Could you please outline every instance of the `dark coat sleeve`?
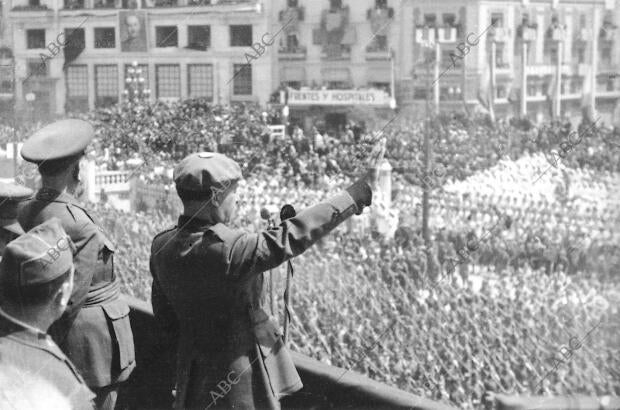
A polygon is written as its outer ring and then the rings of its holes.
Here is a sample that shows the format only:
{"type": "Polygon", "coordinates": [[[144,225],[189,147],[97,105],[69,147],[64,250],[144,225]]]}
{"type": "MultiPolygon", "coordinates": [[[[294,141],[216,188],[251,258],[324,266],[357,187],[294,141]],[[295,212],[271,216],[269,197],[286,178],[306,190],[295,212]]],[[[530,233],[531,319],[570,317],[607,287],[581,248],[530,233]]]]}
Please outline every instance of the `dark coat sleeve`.
{"type": "Polygon", "coordinates": [[[231,231],[223,225],[219,224],[212,228],[215,234],[225,236],[222,245],[229,247],[223,252],[226,256],[227,274],[234,279],[247,280],[265,271],[276,267],[288,260],[302,253],[338,225],[354,214],[358,209],[352,197],[348,193],[343,192],[322,203],[303,210],[294,217],[284,221],[274,229],[251,234],[240,231],[231,231]]]}

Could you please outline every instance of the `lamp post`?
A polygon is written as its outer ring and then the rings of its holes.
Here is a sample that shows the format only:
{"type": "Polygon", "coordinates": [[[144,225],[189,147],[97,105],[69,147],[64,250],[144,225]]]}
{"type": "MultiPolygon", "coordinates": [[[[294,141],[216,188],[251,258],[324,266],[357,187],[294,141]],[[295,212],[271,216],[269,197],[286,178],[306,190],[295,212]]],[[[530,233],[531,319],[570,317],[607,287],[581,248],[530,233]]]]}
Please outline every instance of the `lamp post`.
{"type": "Polygon", "coordinates": [[[529,44],[536,39],[536,28],[531,26],[529,23],[529,16],[525,15],[522,21],[520,33],[521,51],[521,87],[520,110],[520,115],[525,118],[527,114],[527,67],[528,59],[527,57],[529,44]]]}
{"type": "MultiPolygon", "coordinates": [[[[424,61],[427,71],[426,80],[427,82],[425,111],[426,113],[424,139],[424,164],[422,181],[425,181],[429,173],[431,156],[429,137],[431,130],[430,89],[431,91],[431,64],[433,64],[435,74],[434,78],[438,79],[439,51],[439,45],[435,37],[435,27],[426,27],[417,30],[424,31],[421,37],[427,39],[419,43],[424,48],[425,57],[424,61]]],[[[430,238],[428,224],[430,215],[429,204],[429,187],[427,183],[423,183],[422,216],[422,233],[427,251],[430,247],[430,238]]],[[[435,113],[438,113],[439,106],[438,101],[438,81],[435,81],[433,89],[433,95],[435,102],[435,113]]],[[[430,263],[431,255],[427,252],[427,263],[430,263]]]]}
{"type": "Polygon", "coordinates": [[[127,70],[127,76],[125,80],[126,87],[124,91],[124,94],[128,102],[133,102],[137,103],[145,100],[148,101],[150,96],[150,90],[146,81],[142,74],[142,70],[135,60],[127,70]]]}
{"type": "Polygon", "coordinates": [[[32,92],[30,92],[25,95],[25,100],[29,103],[31,114],[31,121],[34,125],[34,102],[36,99],[36,95],[32,92]]]}
{"type": "Polygon", "coordinates": [[[565,31],[560,24],[555,24],[552,28],[552,41],[556,42],[557,50],[557,55],[555,71],[555,84],[553,100],[553,117],[557,119],[561,116],[561,94],[562,72],[562,63],[563,45],[565,31]]]}

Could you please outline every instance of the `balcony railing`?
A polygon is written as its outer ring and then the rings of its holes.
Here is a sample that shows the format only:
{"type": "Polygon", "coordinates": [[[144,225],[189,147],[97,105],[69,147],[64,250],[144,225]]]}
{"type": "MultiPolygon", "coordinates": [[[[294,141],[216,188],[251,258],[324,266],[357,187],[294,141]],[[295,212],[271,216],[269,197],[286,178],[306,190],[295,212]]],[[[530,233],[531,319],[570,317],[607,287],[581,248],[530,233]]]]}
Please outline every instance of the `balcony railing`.
{"type": "Polygon", "coordinates": [[[47,5],[19,5],[21,6],[16,6],[12,8],[12,11],[45,11],[50,10],[47,5]]]}
{"type": "MultiPolygon", "coordinates": [[[[256,4],[258,0],[64,0],[63,5],[63,10],[98,9],[124,9],[149,8],[161,8],[187,6],[187,7],[206,6],[239,6],[256,4]]],[[[48,6],[37,6],[24,5],[13,7],[12,11],[32,11],[49,10],[48,6]]]]}
{"type": "Polygon", "coordinates": [[[456,42],[457,38],[457,28],[455,27],[440,27],[437,29],[437,33],[438,41],[443,43],[447,43],[456,42]]]}
{"type": "Polygon", "coordinates": [[[416,43],[421,44],[425,43],[432,44],[436,41],[436,31],[434,27],[422,26],[418,26],[415,30],[415,39],[416,43]]]}
{"type": "Polygon", "coordinates": [[[296,47],[281,47],[278,52],[279,59],[286,60],[301,60],[306,58],[307,50],[305,46],[298,46],[296,47]]]}

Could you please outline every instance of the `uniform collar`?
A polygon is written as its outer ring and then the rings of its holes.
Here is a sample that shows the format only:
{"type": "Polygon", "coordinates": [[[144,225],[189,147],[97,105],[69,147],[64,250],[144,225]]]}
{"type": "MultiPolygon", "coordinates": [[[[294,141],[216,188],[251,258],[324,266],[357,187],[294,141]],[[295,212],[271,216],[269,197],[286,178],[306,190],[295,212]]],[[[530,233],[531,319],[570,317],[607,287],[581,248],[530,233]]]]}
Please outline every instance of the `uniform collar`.
{"type": "Polygon", "coordinates": [[[60,360],[68,362],[65,356],[50,336],[46,333],[38,329],[24,323],[9,315],[0,309],[0,338],[5,337],[14,341],[19,344],[29,346],[33,348],[42,350],[54,356],[60,360]]]}
{"type": "Polygon", "coordinates": [[[46,187],[43,187],[37,191],[36,198],[38,200],[50,202],[58,202],[76,205],[76,206],[80,207],[84,206],[74,197],[66,192],[60,192],[54,189],[46,187]]]}
{"type": "Polygon", "coordinates": [[[216,224],[208,220],[186,215],[180,215],[178,221],[178,229],[183,229],[193,231],[203,231],[212,226],[216,224]]]}
{"type": "Polygon", "coordinates": [[[39,329],[11,316],[0,308],[0,336],[10,335],[15,338],[31,343],[40,344],[48,340],[51,340],[47,334],[39,329]]]}

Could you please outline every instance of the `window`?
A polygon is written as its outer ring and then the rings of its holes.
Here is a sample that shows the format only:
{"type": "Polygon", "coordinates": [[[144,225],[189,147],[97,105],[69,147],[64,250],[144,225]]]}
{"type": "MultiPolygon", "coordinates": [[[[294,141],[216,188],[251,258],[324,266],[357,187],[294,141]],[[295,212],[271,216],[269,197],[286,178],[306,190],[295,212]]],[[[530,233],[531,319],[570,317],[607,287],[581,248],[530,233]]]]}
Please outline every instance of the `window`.
{"type": "Polygon", "coordinates": [[[29,6],[32,7],[39,7],[40,5],[40,0],[29,0],[28,3],[29,6]]]}
{"type": "Polygon", "coordinates": [[[387,0],[375,0],[375,8],[382,9],[388,8],[387,7],[387,0]]]}
{"type": "Polygon", "coordinates": [[[602,64],[607,66],[611,65],[611,47],[605,44],[600,49],[600,54],[601,62],[602,64]]]}
{"type": "Polygon", "coordinates": [[[500,68],[504,68],[509,67],[507,63],[504,59],[504,43],[496,43],[496,48],[495,63],[496,67],[500,68]]]}
{"type": "Polygon", "coordinates": [[[498,85],[496,88],[496,94],[495,98],[500,99],[506,99],[508,96],[508,88],[507,86],[502,84],[503,85],[498,85]]]}
{"type": "MultiPolygon", "coordinates": [[[[458,68],[462,67],[463,58],[461,58],[461,53],[458,51],[451,48],[449,49],[441,49],[441,58],[440,65],[443,69],[447,69],[458,68]]],[[[433,54],[433,60],[434,58],[434,52],[433,54]]]]}
{"type": "Polygon", "coordinates": [[[491,23],[495,28],[503,27],[503,23],[504,19],[503,13],[492,13],[491,16],[491,23]]]}
{"type": "Polygon", "coordinates": [[[118,73],[116,65],[95,65],[95,105],[99,107],[102,106],[106,106],[114,104],[118,102],[118,73]]]}
{"type": "Polygon", "coordinates": [[[452,101],[461,99],[461,92],[459,87],[451,86],[440,87],[440,100],[448,101],[452,101]]]}
{"type": "Polygon", "coordinates": [[[104,28],[95,28],[94,31],[95,41],[94,48],[115,48],[115,31],[114,27],[108,27],[104,28]]]}
{"type": "Polygon", "coordinates": [[[233,82],[233,95],[252,95],[252,69],[251,65],[247,64],[233,64],[233,71],[235,76],[233,82]]]}
{"type": "Polygon", "coordinates": [[[252,25],[230,25],[230,43],[231,47],[243,47],[252,45],[252,25]]]}
{"type": "Polygon", "coordinates": [[[190,64],[188,67],[188,97],[190,98],[205,97],[211,101],[213,100],[213,68],[211,64],[190,64]]]}
{"type": "Polygon", "coordinates": [[[289,8],[294,8],[298,7],[298,0],[287,0],[287,4],[289,8]]]}
{"type": "Polygon", "coordinates": [[[210,26],[206,25],[202,25],[200,26],[188,26],[188,48],[199,50],[207,50],[208,47],[210,47],[210,26]]]}
{"type": "Polygon", "coordinates": [[[328,81],[327,84],[327,89],[348,89],[349,87],[349,83],[344,81],[328,81]]]}
{"type": "Polygon", "coordinates": [[[27,77],[44,77],[48,75],[49,71],[49,64],[44,62],[40,59],[27,59],[27,77]]]}
{"type": "Polygon", "coordinates": [[[88,110],[88,70],[86,65],[69,65],[66,70],[66,93],[67,97],[66,106],[66,111],[84,111],[88,110]]]}
{"type": "Polygon", "coordinates": [[[434,27],[436,26],[437,18],[438,17],[434,14],[424,14],[424,24],[425,26],[434,27]]]}
{"type": "Polygon", "coordinates": [[[176,98],[180,97],[180,69],[179,65],[156,65],[156,84],[157,98],[176,98]]]}
{"type": "Polygon", "coordinates": [[[114,8],[115,6],[115,0],[94,0],[94,8],[114,8]]]}
{"type": "Polygon", "coordinates": [[[443,22],[444,26],[454,27],[455,26],[456,18],[455,14],[449,13],[447,13],[442,15],[443,22]]]}
{"type": "Polygon", "coordinates": [[[577,61],[578,64],[582,64],[585,63],[585,56],[586,50],[585,45],[580,45],[575,48],[575,53],[577,61]]]}
{"type": "Polygon", "coordinates": [[[41,49],[46,47],[45,40],[45,29],[31,29],[26,31],[27,39],[27,49],[41,49]]]}
{"type": "Polygon", "coordinates": [[[390,92],[390,83],[388,82],[369,82],[368,86],[370,87],[368,88],[373,88],[385,91],[386,92],[389,94],[390,92]]]}
{"type": "Polygon", "coordinates": [[[414,94],[413,99],[418,100],[423,100],[427,99],[428,95],[428,88],[426,87],[418,87],[414,89],[414,94]]]}
{"type": "Polygon", "coordinates": [[[176,26],[156,26],[156,47],[178,47],[178,32],[176,26]]]}
{"type": "Polygon", "coordinates": [[[330,7],[332,10],[337,9],[341,9],[342,7],[342,0],[330,0],[330,7]]]}
{"type": "Polygon", "coordinates": [[[283,84],[285,87],[289,87],[298,90],[301,88],[301,81],[286,81],[288,82],[283,82],[283,84]]]}
{"type": "Polygon", "coordinates": [[[65,0],[64,4],[64,8],[67,9],[80,9],[84,8],[84,0],[65,0]]]}

